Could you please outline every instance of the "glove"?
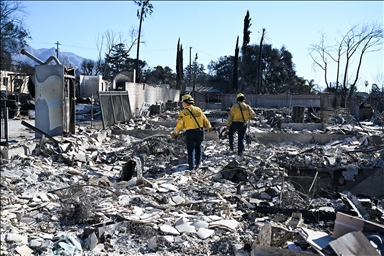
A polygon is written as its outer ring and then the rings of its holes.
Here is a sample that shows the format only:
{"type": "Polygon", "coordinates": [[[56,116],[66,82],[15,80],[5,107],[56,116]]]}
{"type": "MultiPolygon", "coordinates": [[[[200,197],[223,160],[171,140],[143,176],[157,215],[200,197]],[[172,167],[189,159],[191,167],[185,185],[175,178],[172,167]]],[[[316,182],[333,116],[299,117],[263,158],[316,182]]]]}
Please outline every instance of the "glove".
{"type": "Polygon", "coordinates": [[[179,134],[175,131],[174,130],[171,134],[172,139],[173,138],[176,138],[178,135],[179,134]]]}
{"type": "Polygon", "coordinates": [[[209,132],[212,132],[214,130],[212,129],[214,128],[210,127],[208,129],[209,132]]]}

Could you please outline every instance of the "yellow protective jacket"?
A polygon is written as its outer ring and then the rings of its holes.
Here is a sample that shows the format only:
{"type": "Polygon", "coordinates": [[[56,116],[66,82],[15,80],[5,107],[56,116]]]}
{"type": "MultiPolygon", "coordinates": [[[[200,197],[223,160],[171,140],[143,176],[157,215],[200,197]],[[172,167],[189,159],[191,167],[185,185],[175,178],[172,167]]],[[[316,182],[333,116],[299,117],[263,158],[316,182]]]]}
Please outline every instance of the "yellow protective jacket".
{"type": "Polygon", "coordinates": [[[243,102],[237,102],[231,107],[226,127],[229,129],[229,128],[233,121],[234,122],[247,122],[249,118],[254,118],[257,116],[256,115],[252,108],[247,104],[243,102]],[[242,110],[242,112],[241,114],[240,105],[242,110]],[[244,119],[243,120],[243,115],[244,115],[244,119]]]}
{"type": "Polygon", "coordinates": [[[175,129],[176,133],[179,134],[183,129],[188,130],[200,128],[200,127],[211,128],[211,125],[209,121],[205,115],[200,108],[193,105],[188,105],[190,106],[185,107],[179,114],[177,121],[177,123],[175,129]],[[188,109],[192,112],[196,119],[199,124],[199,127],[197,124],[195,120],[191,114],[187,109],[188,109]]]}

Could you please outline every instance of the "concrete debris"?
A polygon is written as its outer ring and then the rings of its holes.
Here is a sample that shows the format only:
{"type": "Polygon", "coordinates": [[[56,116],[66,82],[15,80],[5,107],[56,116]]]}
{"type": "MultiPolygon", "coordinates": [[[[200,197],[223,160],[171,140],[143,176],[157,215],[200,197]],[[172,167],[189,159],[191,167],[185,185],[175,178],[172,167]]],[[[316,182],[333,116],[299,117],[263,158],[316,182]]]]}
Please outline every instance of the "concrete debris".
{"type": "Polygon", "coordinates": [[[335,253],[339,256],[346,255],[383,255],[382,242],[381,243],[383,236],[375,235],[374,237],[370,236],[369,239],[360,231],[355,231],[344,235],[336,240],[330,242],[329,244],[332,248],[335,253]]]}
{"type": "MultiPolygon", "coordinates": [[[[310,116],[312,123],[288,123],[289,114],[282,110],[257,110],[257,120],[252,120],[250,130],[252,140],[241,157],[228,149],[228,139],[224,129],[227,112],[209,111],[207,115],[215,129],[204,141],[203,163],[197,170],[189,172],[183,134],[176,139],[170,137],[178,112],[167,111],[161,114],[144,116],[104,129],[100,121],[93,121],[91,127],[87,121],[76,125],[76,133],[61,137],[35,139],[26,129],[13,136],[10,144],[1,148],[1,240],[0,255],[303,255],[310,253],[322,255],[345,255],[353,253],[360,255],[383,255],[384,217],[384,141],[383,128],[372,122],[358,122],[343,115],[329,116],[329,124],[319,123],[315,113],[310,116]]],[[[83,115],[87,108],[76,109],[83,115]]]]}

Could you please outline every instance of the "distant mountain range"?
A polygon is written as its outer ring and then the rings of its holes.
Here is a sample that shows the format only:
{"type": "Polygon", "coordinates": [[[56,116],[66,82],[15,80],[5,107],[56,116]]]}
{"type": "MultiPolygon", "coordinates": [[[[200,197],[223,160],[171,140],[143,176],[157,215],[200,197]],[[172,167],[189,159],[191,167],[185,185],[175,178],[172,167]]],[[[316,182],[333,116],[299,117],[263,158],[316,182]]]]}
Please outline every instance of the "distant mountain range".
{"type": "MultiPolygon", "coordinates": [[[[85,60],[90,60],[77,55],[70,52],[60,52],[59,50],[59,53],[58,58],[61,64],[65,66],[72,66],[76,68],[74,69],[80,69],[82,61],[85,60]]],[[[24,49],[29,53],[43,62],[47,61],[51,56],[57,56],[56,54],[56,50],[54,47],[49,49],[46,48],[36,49],[30,46],[26,46],[24,49]]],[[[20,53],[21,54],[16,54],[13,58],[14,60],[23,62],[32,65],[39,64],[34,61],[34,60],[27,56],[20,53]]]]}

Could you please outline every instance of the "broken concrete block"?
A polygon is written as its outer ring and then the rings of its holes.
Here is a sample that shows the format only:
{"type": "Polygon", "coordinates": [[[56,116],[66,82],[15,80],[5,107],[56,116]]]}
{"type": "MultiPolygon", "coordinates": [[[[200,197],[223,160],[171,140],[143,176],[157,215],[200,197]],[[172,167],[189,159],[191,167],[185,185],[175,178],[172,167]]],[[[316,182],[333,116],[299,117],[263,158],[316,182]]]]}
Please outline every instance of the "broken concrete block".
{"type": "Polygon", "coordinates": [[[14,233],[9,233],[7,234],[6,235],[6,241],[17,242],[19,242],[23,244],[27,244],[28,242],[28,237],[26,236],[14,233]]]}
{"type": "Polygon", "coordinates": [[[179,231],[175,228],[170,225],[170,223],[166,223],[160,226],[160,230],[166,234],[179,235],[180,235],[179,231]]]}
{"type": "Polygon", "coordinates": [[[200,238],[204,240],[205,239],[206,239],[214,234],[215,232],[214,230],[205,228],[199,228],[197,232],[197,234],[200,238]]]}
{"type": "Polygon", "coordinates": [[[342,236],[330,242],[329,245],[338,256],[347,255],[368,255],[372,256],[377,255],[381,255],[372,245],[368,239],[364,235],[361,231],[353,231],[342,236]]]}
{"type": "Polygon", "coordinates": [[[32,251],[28,246],[24,245],[20,246],[15,249],[21,256],[27,255],[31,255],[33,253],[33,249],[32,251]]]}

